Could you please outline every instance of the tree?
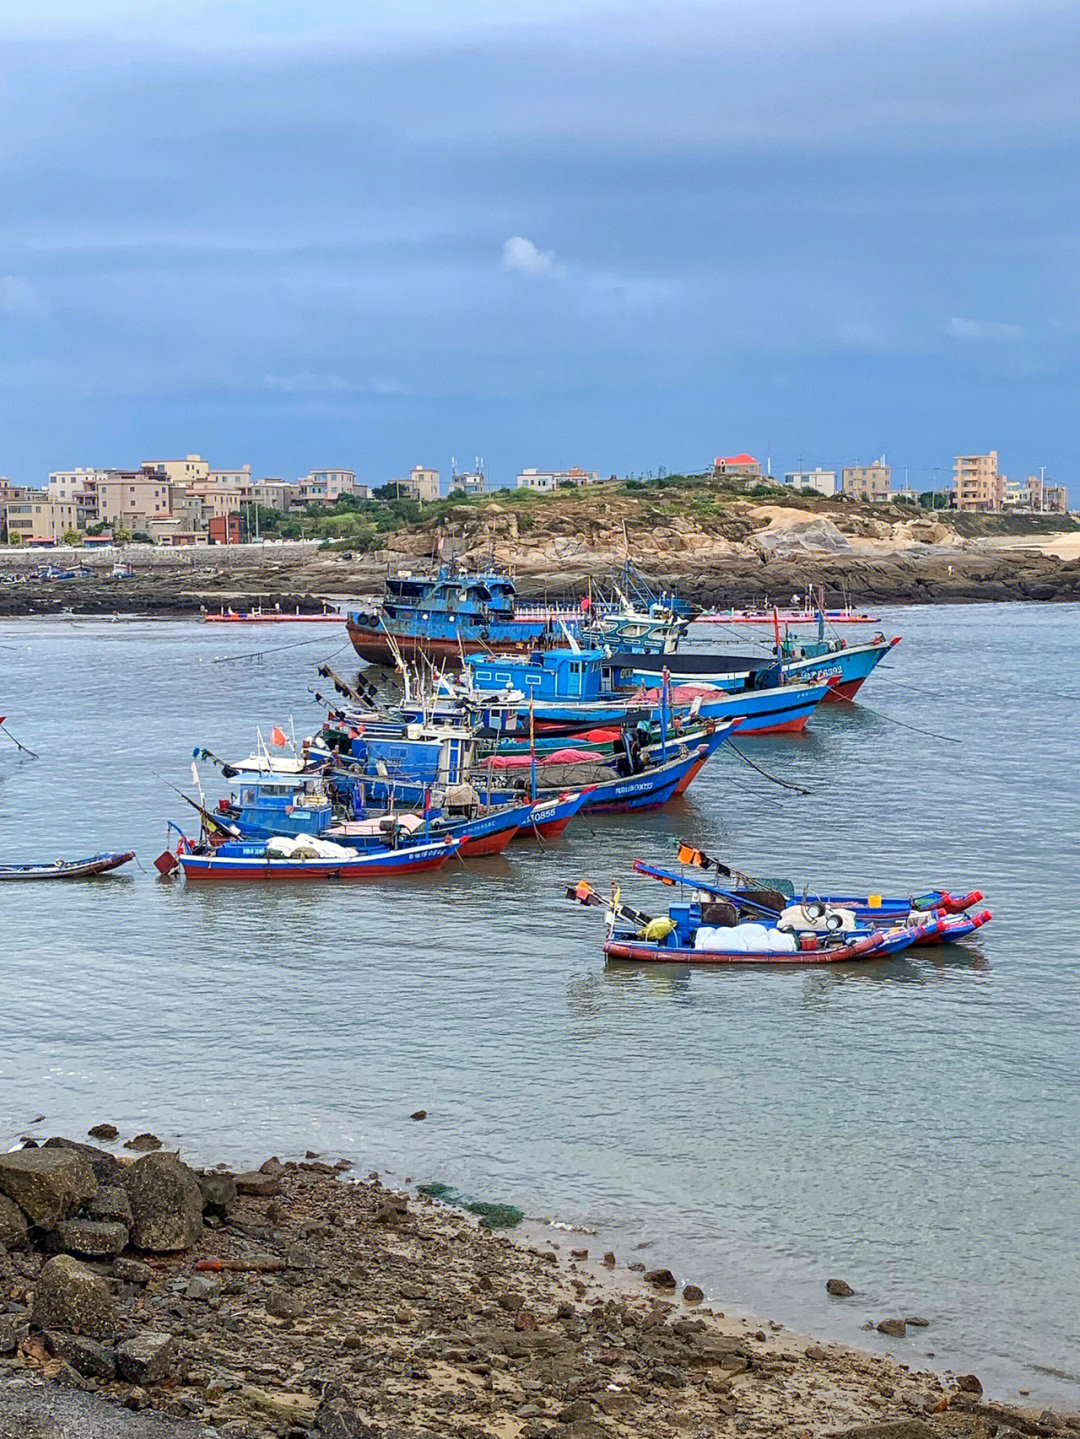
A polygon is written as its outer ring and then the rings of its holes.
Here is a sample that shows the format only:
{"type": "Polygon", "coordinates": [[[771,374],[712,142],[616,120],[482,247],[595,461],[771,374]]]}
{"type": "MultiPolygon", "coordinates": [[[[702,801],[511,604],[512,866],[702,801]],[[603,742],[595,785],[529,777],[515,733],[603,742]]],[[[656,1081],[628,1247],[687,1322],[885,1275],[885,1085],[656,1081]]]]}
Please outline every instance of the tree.
{"type": "Polygon", "coordinates": [[[80,544],[82,537],[79,531],[75,529],[70,529],[63,534],[63,544],[66,546],[76,546],[80,544]]]}

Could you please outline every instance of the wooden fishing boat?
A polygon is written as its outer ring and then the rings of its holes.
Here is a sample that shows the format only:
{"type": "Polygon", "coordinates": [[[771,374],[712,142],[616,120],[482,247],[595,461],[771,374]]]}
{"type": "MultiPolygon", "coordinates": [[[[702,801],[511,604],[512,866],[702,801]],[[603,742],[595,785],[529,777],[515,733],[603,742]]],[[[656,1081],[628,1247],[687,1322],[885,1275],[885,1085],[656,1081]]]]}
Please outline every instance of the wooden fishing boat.
{"type": "Polygon", "coordinates": [[[73,879],[99,875],[115,869],[135,858],[135,851],[120,852],[105,852],[80,860],[57,860],[50,863],[38,863],[14,865],[0,864],[0,881],[73,879]]]}

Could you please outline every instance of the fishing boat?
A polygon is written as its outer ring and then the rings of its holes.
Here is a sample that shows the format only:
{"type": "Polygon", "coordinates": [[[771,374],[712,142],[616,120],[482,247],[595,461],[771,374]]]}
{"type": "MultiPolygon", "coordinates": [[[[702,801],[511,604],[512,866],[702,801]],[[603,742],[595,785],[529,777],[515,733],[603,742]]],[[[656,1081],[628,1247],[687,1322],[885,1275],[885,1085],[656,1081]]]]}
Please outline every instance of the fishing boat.
{"type": "Polygon", "coordinates": [[[575,623],[582,615],[581,609],[559,611],[544,607],[526,618],[519,610],[514,580],[507,571],[473,571],[445,564],[431,577],[404,571],[385,579],[383,597],[374,610],[350,612],[347,622],[348,636],[361,659],[376,663],[395,662],[401,655],[460,661],[462,655],[495,647],[512,650],[531,649],[552,633],[560,619],[575,623]]]}
{"type": "Polygon", "coordinates": [[[80,860],[68,860],[58,859],[49,863],[11,864],[0,863],[0,881],[75,879],[99,875],[116,869],[135,858],[135,851],[120,852],[105,852],[80,860]]]}
{"type": "Polygon", "coordinates": [[[207,612],[203,617],[204,623],[227,624],[331,623],[340,624],[346,621],[346,615],[338,612],[324,610],[316,613],[303,613],[298,608],[293,612],[256,609],[247,612],[239,613],[224,608],[217,613],[207,612]]]}
{"type": "Polygon", "coordinates": [[[882,958],[926,942],[949,942],[967,936],[989,919],[989,915],[945,917],[927,913],[909,921],[872,927],[856,924],[852,916],[832,910],[826,919],[807,924],[803,916],[786,910],[774,915],[751,899],[674,904],[662,915],[648,915],[623,903],[617,885],[606,901],[586,881],[567,888],[566,898],[581,904],[605,908],[604,954],[609,960],[711,966],[821,965],[882,958]]]}
{"type": "Polygon", "coordinates": [[[448,839],[394,849],[384,846],[366,853],[311,837],[283,837],[279,840],[247,842],[230,841],[219,845],[196,845],[182,841],[175,856],[187,882],[327,880],[356,881],[384,878],[439,869],[457,852],[461,841],[448,839]]]}
{"type": "Polygon", "coordinates": [[[761,918],[766,922],[814,932],[846,931],[865,924],[918,927],[931,918],[942,922],[913,941],[918,944],[937,944],[965,938],[993,918],[990,910],[968,913],[984,896],[979,889],[960,894],[936,889],[913,895],[889,897],[878,893],[859,895],[819,893],[804,887],[799,895],[789,880],[746,876],[712,859],[697,848],[680,841],[678,849],[679,863],[718,876],[711,879],[680,873],[640,860],[634,860],[634,871],[664,884],[706,896],[710,902],[730,906],[761,918]]]}
{"type": "MultiPolygon", "coordinates": [[[[659,687],[642,682],[639,662],[644,658],[634,653],[612,655],[602,649],[584,649],[574,646],[536,650],[527,655],[469,655],[465,667],[475,705],[484,691],[492,696],[488,720],[498,711],[511,716],[518,734],[524,731],[530,712],[537,733],[554,730],[565,734],[588,728],[651,722],[708,718],[723,721],[738,719],[739,734],[799,733],[828,691],[827,683],[784,682],[775,664],[747,668],[737,688],[734,679],[730,690],[710,682],[668,685],[662,664],[659,687]]],[[[512,728],[502,721],[503,731],[512,728]]]]}
{"type": "Polygon", "coordinates": [[[767,599],[761,607],[745,609],[734,608],[707,612],[699,614],[696,622],[701,623],[762,625],[774,623],[774,616],[779,618],[780,624],[799,625],[816,625],[819,613],[823,613],[826,622],[833,625],[880,624],[880,617],[856,611],[847,606],[837,609],[820,609],[813,604],[798,608],[778,608],[770,605],[767,599]]]}

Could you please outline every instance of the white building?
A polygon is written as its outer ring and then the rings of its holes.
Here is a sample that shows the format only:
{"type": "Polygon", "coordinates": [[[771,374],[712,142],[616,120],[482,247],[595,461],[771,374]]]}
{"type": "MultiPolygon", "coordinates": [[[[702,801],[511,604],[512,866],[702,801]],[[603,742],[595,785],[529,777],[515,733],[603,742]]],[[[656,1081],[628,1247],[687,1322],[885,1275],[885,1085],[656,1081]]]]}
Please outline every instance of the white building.
{"type": "Polygon", "coordinates": [[[251,467],[249,463],[238,469],[210,470],[208,476],[209,483],[218,486],[229,489],[242,489],[251,485],[251,467]]]}
{"type": "Polygon", "coordinates": [[[438,470],[415,465],[410,472],[410,484],[416,497],[421,503],[434,501],[440,499],[440,474],[438,470]]]}
{"type": "Polygon", "coordinates": [[[813,490],[825,496],[833,496],[838,492],[837,471],[828,471],[816,466],[813,470],[802,470],[784,473],[784,484],[798,490],[813,490]]]}
{"type": "Polygon", "coordinates": [[[527,468],[518,474],[516,482],[517,488],[526,488],[538,491],[549,491],[561,488],[576,487],[599,483],[599,472],[590,472],[578,467],[572,467],[565,471],[540,471],[535,468],[527,468]]]}
{"type": "Polygon", "coordinates": [[[482,494],[485,488],[485,476],[479,459],[473,472],[458,472],[455,467],[452,473],[449,484],[449,494],[459,493],[467,495],[482,494]]]}

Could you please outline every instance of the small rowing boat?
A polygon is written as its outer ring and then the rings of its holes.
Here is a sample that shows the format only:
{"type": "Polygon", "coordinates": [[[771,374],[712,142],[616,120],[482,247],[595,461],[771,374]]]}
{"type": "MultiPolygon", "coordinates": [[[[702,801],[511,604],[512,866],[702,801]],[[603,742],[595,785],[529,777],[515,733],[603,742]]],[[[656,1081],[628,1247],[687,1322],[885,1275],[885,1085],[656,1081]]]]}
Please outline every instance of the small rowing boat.
{"type": "Polygon", "coordinates": [[[135,851],[121,852],[105,852],[80,860],[68,860],[58,859],[50,863],[37,863],[14,865],[0,864],[0,881],[11,880],[49,880],[82,878],[102,874],[115,869],[135,858],[135,851]]]}

